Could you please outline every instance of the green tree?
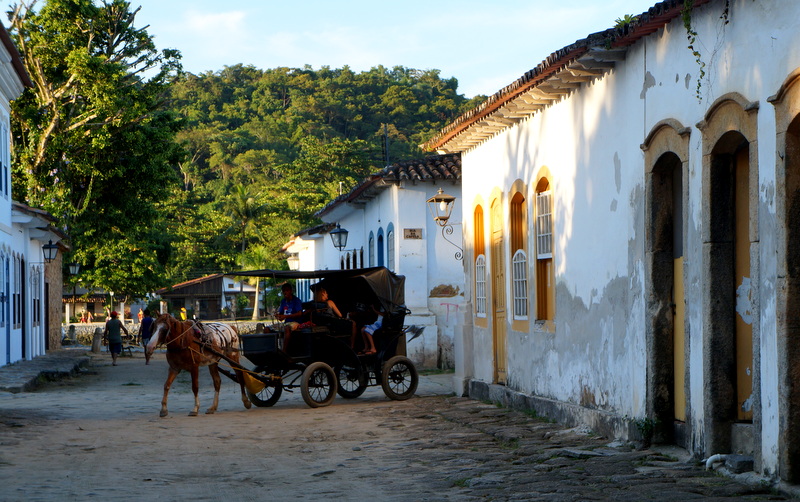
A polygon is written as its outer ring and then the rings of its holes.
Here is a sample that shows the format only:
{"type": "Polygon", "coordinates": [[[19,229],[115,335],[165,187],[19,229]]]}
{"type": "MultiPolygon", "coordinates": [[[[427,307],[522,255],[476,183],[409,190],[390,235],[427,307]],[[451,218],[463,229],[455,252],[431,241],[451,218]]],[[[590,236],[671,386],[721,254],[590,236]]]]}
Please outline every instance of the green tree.
{"type": "Polygon", "coordinates": [[[147,32],[134,26],[136,13],[127,1],[49,0],[38,10],[34,1],[14,5],[10,14],[11,32],[34,86],[13,103],[11,117],[15,148],[13,166],[14,198],[44,209],[56,216],[71,238],[75,259],[83,264],[83,277],[94,285],[130,295],[140,295],[160,285],[166,254],[162,223],[154,203],[169,196],[171,186],[178,180],[171,166],[178,164],[183,153],[173,139],[182,122],[165,106],[168,81],[180,69],[178,52],[171,50],[158,51],[147,32]],[[145,79],[145,72],[154,73],[145,79]]]}
{"type": "Polygon", "coordinates": [[[191,157],[179,166],[183,182],[168,213],[172,215],[172,258],[166,271],[173,280],[182,280],[240,265],[249,248],[266,247],[271,268],[285,266],[279,249],[296,230],[318,223],[313,214],[343,191],[348,191],[370,174],[384,167],[387,159],[391,162],[422,157],[419,145],[460,113],[477,104],[481,96],[469,100],[457,93],[457,79],[441,79],[438,70],[419,70],[397,66],[391,69],[381,66],[357,74],[349,68],[276,68],[264,70],[235,64],[217,72],[181,75],[170,88],[171,103],[186,123],[178,138],[191,157]],[[257,218],[238,216],[231,210],[237,197],[235,187],[245,187],[257,205],[269,202],[257,218]]]}
{"type": "Polygon", "coordinates": [[[255,229],[258,220],[264,212],[267,206],[258,202],[250,193],[247,185],[236,185],[226,204],[227,212],[232,220],[233,228],[236,228],[241,237],[241,256],[244,258],[248,230],[255,229]]]}

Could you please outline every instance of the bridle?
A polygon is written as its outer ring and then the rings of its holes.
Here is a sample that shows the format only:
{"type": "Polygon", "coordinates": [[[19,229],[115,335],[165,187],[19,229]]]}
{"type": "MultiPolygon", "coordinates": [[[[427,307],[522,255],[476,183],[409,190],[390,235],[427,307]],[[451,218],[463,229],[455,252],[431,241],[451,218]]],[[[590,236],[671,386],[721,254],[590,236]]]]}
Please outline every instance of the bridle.
{"type": "MultiPolygon", "coordinates": [[[[192,331],[192,326],[191,326],[178,335],[171,339],[169,339],[170,334],[172,333],[172,329],[170,320],[166,320],[164,323],[166,331],[165,339],[164,344],[167,348],[167,351],[173,353],[180,352],[184,350],[191,350],[191,347],[178,345],[179,346],[169,346],[172,344],[180,343],[181,339],[192,331]]],[[[178,321],[173,319],[174,323],[178,321]]]]}

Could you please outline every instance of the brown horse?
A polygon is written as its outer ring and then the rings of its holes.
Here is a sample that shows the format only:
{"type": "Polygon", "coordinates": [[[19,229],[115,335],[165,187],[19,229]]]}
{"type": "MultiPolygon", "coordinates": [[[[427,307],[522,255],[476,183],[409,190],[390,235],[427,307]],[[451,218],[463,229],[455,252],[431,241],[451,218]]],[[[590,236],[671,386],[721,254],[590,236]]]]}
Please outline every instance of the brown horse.
{"type": "MultiPolygon", "coordinates": [[[[239,362],[239,337],[235,327],[221,323],[204,323],[200,325],[190,320],[181,322],[168,314],[163,314],[155,320],[150,341],[146,348],[147,355],[150,356],[158,345],[165,344],[167,351],[167,361],[169,365],[169,373],[165,383],[160,417],[168,416],[167,404],[168,394],[174,380],[183,369],[191,373],[192,389],[195,399],[195,405],[189,416],[197,416],[199,411],[198,384],[199,370],[200,366],[208,366],[214,385],[215,392],[213,404],[205,413],[212,414],[217,410],[221,380],[219,373],[218,364],[221,358],[218,354],[222,354],[234,362],[239,362]]],[[[241,389],[242,400],[245,408],[249,409],[251,404],[245,392],[243,375],[241,371],[235,370],[241,389]]]]}

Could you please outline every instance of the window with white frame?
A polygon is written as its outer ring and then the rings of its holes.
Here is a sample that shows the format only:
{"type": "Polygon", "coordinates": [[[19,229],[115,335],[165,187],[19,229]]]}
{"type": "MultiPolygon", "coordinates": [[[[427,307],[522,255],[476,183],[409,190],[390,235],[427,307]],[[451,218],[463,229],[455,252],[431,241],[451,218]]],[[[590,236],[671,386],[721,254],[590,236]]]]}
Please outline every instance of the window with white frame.
{"type": "Polygon", "coordinates": [[[36,267],[31,270],[31,283],[32,289],[31,293],[32,313],[31,318],[33,327],[38,327],[41,323],[41,314],[42,310],[41,299],[41,285],[42,271],[40,267],[36,267]]]}
{"type": "Polygon", "coordinates": [[[369,267],[375,267],[375,244],[374,233],[370,232],[368,245],[369,261],[369,267]]]}
{"type": "Polygon", "coordinates": [[[552,192],[548,190],[536,194],[537,214],[537,259],[545,259],[552,258],[552,223],[551,196],[552,192]]]}
{"type": "Polygon", "coordinates": [[[487,315],[486,273],[486,260],[485,255],[482,254],[477,257],[475,265],[475,283],[476,289],[475,293],[476,305],[475,305],[477,317],[486,317],[487,315]]]}
{"type": "Polygon", "coordinates": [[[395,248],[394,233],[394,229],[390,229],[387,234],[387,268],[393,272],[395,268],[395,248]]]}
{"type": "Polygon", "coordinates": [[[525,251],[520,249],[514,255],[512,261],[513,306],[513,315],[515,320],[528,320],[528,295],[527,272],[527,257],[525,251]]]}
{"type": "Polygon", "coordinates": [[[14,257],[14,274],[13,307],[13,328],[17,329],[21,328],[22,310],[22,299],[21,295],[22,287],[22,262],[19,257],[14,257]]]}

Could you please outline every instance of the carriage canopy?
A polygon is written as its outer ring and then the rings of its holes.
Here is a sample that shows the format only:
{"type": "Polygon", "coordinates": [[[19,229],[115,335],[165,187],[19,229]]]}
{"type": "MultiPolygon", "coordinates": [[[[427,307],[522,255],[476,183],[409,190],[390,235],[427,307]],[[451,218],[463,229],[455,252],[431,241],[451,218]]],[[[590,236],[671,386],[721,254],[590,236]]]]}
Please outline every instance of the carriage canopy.
{"type": "Polygon", "coordinates": [[[333,298],[348,298],[353,302],[367,304],[380,303],[386,312],[392,312],[405,305],[404,296],[404,276],[395,274],[385,267],[368,268],[344,270],[292,271],[274,270],[268,269],[234,272],[225,275],[229,276],[244,277],[257,277],[270,278],[276,281],[295,279],[318,279],[320,285],[326,289],[333,298]]]}

